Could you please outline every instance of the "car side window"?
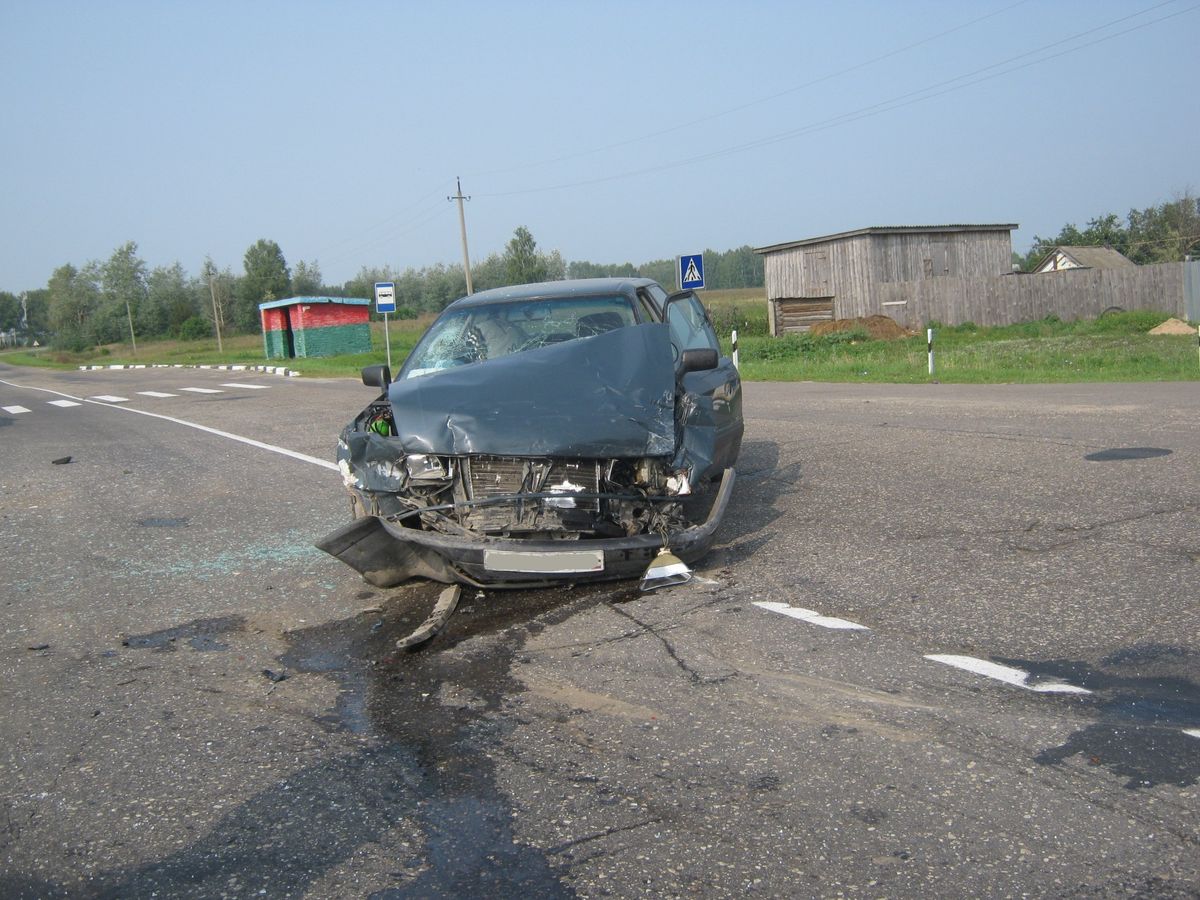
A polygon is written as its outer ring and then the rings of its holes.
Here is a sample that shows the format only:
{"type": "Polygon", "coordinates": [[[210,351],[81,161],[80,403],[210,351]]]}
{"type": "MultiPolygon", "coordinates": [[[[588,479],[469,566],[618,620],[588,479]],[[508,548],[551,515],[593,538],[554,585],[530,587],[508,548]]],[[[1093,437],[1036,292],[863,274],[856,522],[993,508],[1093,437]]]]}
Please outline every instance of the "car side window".
{"type": "Polygon", "coordinates": [[[693,295],[677,298],[667,306],[667,318],[673,346],[678,351],[693,349],[714,349],[720,352],[720,346],[714,331],[709,323],[707,315],[701,302],[693,295]]]}
{"type": "Polygon", "coordinates": [[[657,311],[656,319],[661,319],[663,307],[668,297],[667,293],[659,284],[651,284],[645,287],[651,302],[657,311]]]}
{"type": "Polygon", "coordinates": [[[661,315],[660,308],[654,304],[645,291],[638,291],[637,295],[639,303],[641,320],[644,322],[657,322],[661,320],[661,315]]]}

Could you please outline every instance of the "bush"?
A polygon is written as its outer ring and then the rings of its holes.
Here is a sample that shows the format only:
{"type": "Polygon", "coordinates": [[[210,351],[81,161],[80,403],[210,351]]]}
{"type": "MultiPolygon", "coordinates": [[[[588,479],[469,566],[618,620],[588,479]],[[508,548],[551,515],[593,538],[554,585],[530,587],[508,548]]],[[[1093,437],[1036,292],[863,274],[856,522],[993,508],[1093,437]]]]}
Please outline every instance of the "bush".
{"type": "Polygon", "coordinates": [[[738,330],[740,336],[765,336],[769,334],[769,323],[765,303],[757,303],[752,306],[725,302],[711,304],[706,306],[715,331],[723,337],[728,336],[734,329],[738,330]]]}
{"type": "Polygon", "coordinates": [[[62,350],[72,353],[80,353],[90,349],[93,345],[90,335],[82,329],[62,329],[54,337],[52,345],[55,349],[62,350]]]}
{"type": "Polygon", "coordinates": [[[1169,313],[1163,312],[1143,310],[1121,311],[1106,312],[1093,322],[1090,330],[1096,333],[1115,334],[1138,334],[1147,332],[1171,317],[1169,313]]]}
{"type": "Polygon", "coordinates": [[[178,329],[178,337],[183,340],[193,341],[206,339],[213,336],[212,326],[202,317],[193,316],[182,322],[178,329]]]}
{"type": "Polygon", "coordinates": [[[818,336],[807,332],[786,334],[762,343],[754,355],[758,360],[792,360],[804,354],[844,345],[866,342],[870,340],[868,332],[862,328],[855,328],[847,331],[833,332],[818,336]]]}

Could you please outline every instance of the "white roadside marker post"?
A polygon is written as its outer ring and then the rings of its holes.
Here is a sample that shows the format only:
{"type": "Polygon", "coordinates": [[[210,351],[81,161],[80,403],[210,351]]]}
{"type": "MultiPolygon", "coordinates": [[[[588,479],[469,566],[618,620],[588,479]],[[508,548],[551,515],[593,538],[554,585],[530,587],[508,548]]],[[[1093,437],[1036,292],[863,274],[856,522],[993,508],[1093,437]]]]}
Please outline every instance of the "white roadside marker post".
{"type": "Polygon", "coordinates": [[[736,370],[740,371],[738,340],[738,331],[734,329],[731,336],[732,352],[732,360],[736,370]]]}
{"type": "Polygon", "coordinates": [[[927,335],[928,369],[928,374],[932,377],[935,372],[935,365],[933,341],[934,333],[934,328],[927,328],[927,335]]]}

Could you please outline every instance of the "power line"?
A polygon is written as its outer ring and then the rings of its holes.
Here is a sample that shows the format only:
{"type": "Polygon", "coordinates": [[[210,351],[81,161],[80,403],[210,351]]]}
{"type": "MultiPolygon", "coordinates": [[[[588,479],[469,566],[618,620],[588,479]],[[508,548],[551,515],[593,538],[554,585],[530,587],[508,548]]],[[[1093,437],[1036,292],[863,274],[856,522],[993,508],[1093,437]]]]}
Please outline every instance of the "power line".
{"type": "Polygon", "coordinates": [[[656,131],[587,150],[579,151],[535,162],[521,163],[513,166],[476,173],[471,177],[482,177],[549,165],[619,148],[674,133],[766,103],[878,63],[1007,12],[1030,1],[1019,0],[1017,2],[949,29],[937,33],[883,54],[791,87],[685,122],[656,131]]]}
{"type": "Polygon", "coordinates": [[[596,184],[664,171],[758,148],[852,122],[921,102],[1067,55],[1198,9],[1198,4],[1055,53],[976,78],[972,77],[1024,58],[1035,55],[1156,10],[1178,0],[1166,0],[1138,12],[1127,15],[1001,61],[907,93],[808,125],[679,160],[599,177],[540,187],[493,193],[480,193],[480,197],[504,197],[546,192],[596,184]]]}

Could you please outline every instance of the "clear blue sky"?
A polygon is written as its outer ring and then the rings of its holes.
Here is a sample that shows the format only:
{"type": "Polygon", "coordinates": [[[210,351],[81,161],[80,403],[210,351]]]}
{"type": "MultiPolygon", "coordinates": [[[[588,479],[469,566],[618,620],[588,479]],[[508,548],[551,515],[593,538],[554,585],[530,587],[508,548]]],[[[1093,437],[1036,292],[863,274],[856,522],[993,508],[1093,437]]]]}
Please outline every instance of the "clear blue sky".
{"type": "Polygon", "coordinates": [[[55,266],[103,258],[131,239],[151,267],[179,261],[194,275],[207,254],[240,273],[244,249],[263,236],[279,243],[290,263],[317,260],[328,284],[348,280],[364,265],[420,266],[461,260],[452,179],[462,175],[472,259],[501,251],[517,225],[530,228],[542,249],[558,249],[566,259],[634,263],[712,247],[757,246],[871,225],[1018,222],[1014,249],[1097,215],[1156,204],[1200,185],[1199,11],[1194,0],[1007,0],[805,3],[546,2],[542,3],[74,2],[4,0],[0,8],[0,87],[4,122],[0,150],[0,290],[43,287],[55,266]]]}

